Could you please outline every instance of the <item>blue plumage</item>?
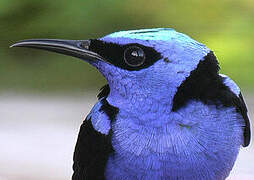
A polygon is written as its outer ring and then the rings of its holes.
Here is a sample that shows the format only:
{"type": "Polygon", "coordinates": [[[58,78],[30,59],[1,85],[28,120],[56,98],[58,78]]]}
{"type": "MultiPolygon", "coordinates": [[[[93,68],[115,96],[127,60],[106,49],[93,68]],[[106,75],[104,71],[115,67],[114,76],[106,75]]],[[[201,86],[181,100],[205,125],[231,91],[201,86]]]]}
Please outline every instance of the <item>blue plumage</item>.
{"type": "MultiPolygon", "coordinates": [[[[111,91],[107,99],[110,104],[120,109],[119,113],[116,120],[112,125],[113,136],[112,141],[114,152],[110,157],[106,169],[106,177],[109,179],[225,179],[232,168],[241,144],[243,144],[243,131],[244,121],[234,107],[228,107],[209,105],[194,100],[190,100],[187,106],[183,107],[176,112],[171,111],[174,96],[178,88],[210,51],[207,47],[183,34],[177,32],[171,29],[152,29],[150,30],[128,31],[114,33],[103,38],[101,40],[108,43],[116,43],[122,45],[133,43],[137,43],[147,46],[152,47],[157,51],[161,53],[162,57],[167,57],[171,62],[165,62],[163,58],[159,60],[149,67],[138,71],[127,71],[103,62],[99,62],[97,66],[108,81],[111,91]]],[[[231,88],[233,92],[239,94],[239,88],[227,77],[224,83],[231,88]]],[[[100,127],[96,126],[98,131],[105,126],[100,127]]]]}
{"type": "Polygon", "coordinates": [[[216,58],[211,50],[204,45],[192,39],[188,36],[168,28],[159,28],[116,32],[99,39],[95,39],[87,41],[53,41],[33,40],[21,42],[13,46],[34,47],[49,50],[66,54],[81,58],[97,68],[108,81],[108,85],[103,88],[99,96],[99,100],[88,115],[81,128],[74,156],[74,172],[73,179],[164,179],[210,179],[222,180],[228,176],[233,166],[239,151],[240,146],[247,146],[250,141],[250,127],[245,104],[239,88],[228,76],[218,74],[219,66],[216,58]]]}

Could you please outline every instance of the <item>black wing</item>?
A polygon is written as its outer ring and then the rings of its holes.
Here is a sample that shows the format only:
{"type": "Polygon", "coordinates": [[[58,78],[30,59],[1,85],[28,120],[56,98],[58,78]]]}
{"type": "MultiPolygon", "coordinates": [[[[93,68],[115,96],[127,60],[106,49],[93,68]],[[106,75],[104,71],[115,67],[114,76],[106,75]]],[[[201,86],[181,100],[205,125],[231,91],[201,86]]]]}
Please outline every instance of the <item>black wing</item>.
{"type": "MultiPolygon", "coordinates": [[[[76,145],[74,155],[74,161],[73,168],[74,172],[72,178],[74,180],[101,180],[105,179],[104,174],[105,167],[109,156],[113,151],[111,140],[111,130],[109,135],[102,134],[94,129],[92,124],[91,119],[86,119],[81,126],[76,145]]],[[[103,98],[108,96],[110,90],[109,85],[105,85],[105,86],[101,88],[101,91],[98,96],[99,99],[103,98]]],[[[104,99],[104,104],[102,108],[105,109],[109,109],[111,108],[104,99]]]]}
{"type": "Polygon", "coordinates": [[[105,135],[98,132],[94,129],[92,124],[91,119],[86,119],[81,126],[78,138],[75,149],[74,156],[74,162],[73,167],[74,173],[72,177],[73,180],[103,180],[104,178],[104,170],[109,156],[113,151],[111,143],[111,139],[110,135],[105,135]]]}
{"type": "Polygon", "coordinates": [[[247,110],[246,103],[245,105],[244,99],[241,93],[239,95],[238,101],[235,102],[235,107],[236,105],[237,109],[241,114],[245,121],[244,136],[244,142],[243,146],[245,147],[249,145],[250,143],[251,132],[250,129],[250,121],[247,114],[248,111],[247,110]]]}

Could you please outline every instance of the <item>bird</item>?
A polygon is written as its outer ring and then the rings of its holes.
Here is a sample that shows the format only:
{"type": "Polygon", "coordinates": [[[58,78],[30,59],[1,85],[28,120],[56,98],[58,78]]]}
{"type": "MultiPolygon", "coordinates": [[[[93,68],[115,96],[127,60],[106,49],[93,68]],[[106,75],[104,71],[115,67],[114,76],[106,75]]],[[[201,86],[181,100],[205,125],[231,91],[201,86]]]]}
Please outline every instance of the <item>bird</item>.
{"type": "Polygon", "coordinates": [[[72,180],[100,180],[104,179],[119,180],[222,180],[228,177],[233,167],[241,147],[249,146],[251,137],[250,124],[247,112],[247,107],[239,87],[230,77],[219,73],[220,67],[215,53],[205,45],[193,39],[189,36],[170,28],[153,28],[134,30],[118,31],[97,39],[82,40],[38,39],[21,40],[10,47],[24,47],[41,49],[75,57],[88,63],[97,69],[107,79],[107,84],[102,87],[98,95],[98,101],[94,106],[81,125],[74,152],[72,180]]]}

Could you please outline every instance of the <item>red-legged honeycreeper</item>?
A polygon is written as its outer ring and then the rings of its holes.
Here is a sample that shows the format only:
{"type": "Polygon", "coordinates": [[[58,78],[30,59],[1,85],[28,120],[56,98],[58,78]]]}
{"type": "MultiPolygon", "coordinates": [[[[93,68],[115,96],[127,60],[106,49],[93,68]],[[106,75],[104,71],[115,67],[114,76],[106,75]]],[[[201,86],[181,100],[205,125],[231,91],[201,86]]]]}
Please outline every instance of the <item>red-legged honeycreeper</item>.
{"type": "Polygon", "coordinates": [[[73,180],[95,180],[99,179],[120,180],[224,180],[229,174],[233,166],[241,146],[248,146],[250,142],[250,126],[245,103],[239,88],[228,76],[219,74],[219,64],[213,52],[204,45],[183,34],[168,28],[133,30],[116,32],[99,39],[79,40],[35,39],[18,42],[11,47],[27,47],[47,50],[80,58],[98,69],[107,80],[108,84],[104,86],[98,96],[99,99],[81,126],[74,154],[73,180]]]}

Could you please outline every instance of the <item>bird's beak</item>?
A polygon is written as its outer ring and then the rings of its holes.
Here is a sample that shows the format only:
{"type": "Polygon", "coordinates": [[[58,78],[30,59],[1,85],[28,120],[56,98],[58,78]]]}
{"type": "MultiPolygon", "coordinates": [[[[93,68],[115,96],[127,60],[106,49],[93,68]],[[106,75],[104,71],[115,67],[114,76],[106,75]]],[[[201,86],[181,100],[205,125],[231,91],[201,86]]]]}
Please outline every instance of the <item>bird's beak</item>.
{"type": "Polygon", "coordinates": [[[33,39],[29,40],[24,40],[16,43],[10,46],[11,47],[24,47],[40,49],[59,53],[75,57],[91,62],[98,60],[100,60],[104,61],[103,57],[102,57],[98,54],[90,50],[89,49],[90,44],[91,40],[70,40],[50,39],[33,39]]]}

